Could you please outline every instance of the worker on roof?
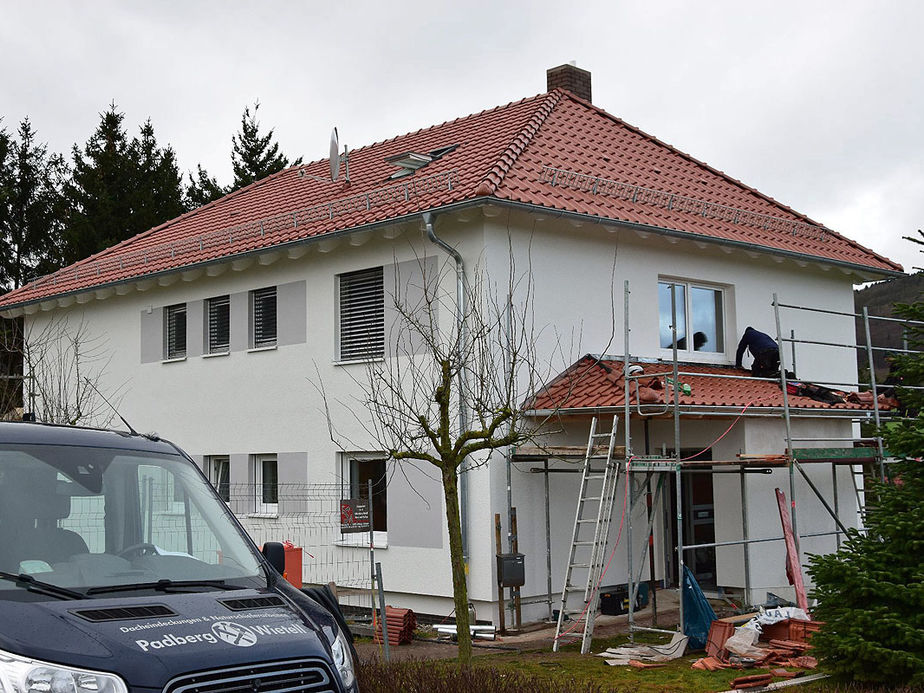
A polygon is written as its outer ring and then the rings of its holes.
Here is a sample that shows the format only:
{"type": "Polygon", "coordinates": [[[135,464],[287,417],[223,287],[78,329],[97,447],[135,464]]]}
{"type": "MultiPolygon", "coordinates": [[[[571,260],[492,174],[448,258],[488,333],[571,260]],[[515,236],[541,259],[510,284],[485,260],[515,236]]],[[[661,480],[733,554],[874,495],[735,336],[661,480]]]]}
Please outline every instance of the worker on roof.
{"type": "Polygon", "coordinates": [[[753,357],[753,362],[751,366],[752,375],[756,377],[774,377],[779,375],[780,361],[779,347],[774,339],[766,334],[748,326],[739,342],[736,355],[736,368],[742,368],[742,358],[746,349],[753,357]]]}

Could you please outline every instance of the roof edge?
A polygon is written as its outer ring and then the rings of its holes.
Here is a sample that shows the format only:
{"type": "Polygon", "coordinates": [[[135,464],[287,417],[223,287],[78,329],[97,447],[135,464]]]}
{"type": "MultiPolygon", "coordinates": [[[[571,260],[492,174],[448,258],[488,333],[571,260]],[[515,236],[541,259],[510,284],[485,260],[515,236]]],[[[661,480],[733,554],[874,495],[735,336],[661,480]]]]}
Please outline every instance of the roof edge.
{"type": "Polygon", "coordinates": [[[486,174],[473,193],[477,196],[489,196],[495,194],[501,183],[520,155],[527,147],[561,99],[565,92],[558,89],[548,93],[530,119],[504,151],[490,171],[486,174]]]}
{"type": "Polygon", "coordinates": [[[300,165],[287,167],[243,187],[226,194],[219,198],[183,213],[156,226],[136,234],[98,252],[44,275],[34,278],[22,286],[3,295],[8,295],[40,280],[71,269],[85,266],[99,259],[118,253],[119,249],[128,244],[133,243],[214,207],[236,197],[269,181],[282,176],[289,170],[300,167],[300,165]]]}
{"type": "MultiPolygon", "coordinates": [[[[872,267],[830,258],[779,249],[769,249],[765,246],[670,229],[634,222],[559,209],[499,198],[480,196],[363,225],[299,239],[282,244],[264,247],[201,262],[136,276],[21,302],[0,305],[0,316],[7,312],[51,300],[76,295],[138,281],[160,277],[269,252],[323,241],[332,238],[403,222],[426,212],[443,213],[466,208],[487,205],[509,207],[527,212],[556,213],[559,217],[579,220],[587,222],[616,224],[646,232],[717,245],[723,245],[770,255],[776,254],[793,259],[838,267],[874,275],[882,279],[909,276],[903,271],[872,267]]],[[[10,292],[0,297],[4,298],[14,292],[10,292]]]]}
{"type": "Polygon", "coordinates": [[[653,233],[722,246],[728,246],[769,255],[778,255],[794,259],[845,268],[877,275],[883,279],[888,278],[908,276],[900,265],[873,253],[877,258],[899,269],[886,269],[805,253],[769,247],[744,241],[739,241],[662,227],[610,217],[605,217],[513,200],[492,197],[489,202],[482,198],[473,202],[484,204],[492,204],[517,208],[527,211],[539,212],[547,216],[554,212],[561,217],[589,222],[617,224],[649,233],[653,233]]]}
{"type": "Polygon", "coordinates": [[[734,185],[757,196],[762,199],[790,213],[812,225],[822,227],[843,241],[856,248],[875,257],[881,261],[890,264],[900,272],[904,273],[903,266],[827,226],[816,221],[807,215],[752,187],[719,169],[704,162],[691,155],[629,123],[594,104],[581,98],[570,92],[561,92],[564,96],[618,123],[624,127],[680,156],[722,178],[734,185]]]}

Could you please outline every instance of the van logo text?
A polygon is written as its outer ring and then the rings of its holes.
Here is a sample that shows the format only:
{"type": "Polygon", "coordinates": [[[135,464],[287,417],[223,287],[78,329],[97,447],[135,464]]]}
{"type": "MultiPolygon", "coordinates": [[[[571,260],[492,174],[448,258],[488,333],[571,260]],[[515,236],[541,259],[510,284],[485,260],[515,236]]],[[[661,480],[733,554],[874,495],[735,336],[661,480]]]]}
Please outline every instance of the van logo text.
{"type": "Polygon", "coordinates": [[[241,647],[248,647],[254,645],[257,641],[257,636],[247,627],[233,622],[219,621],[211,626],[211,630],[214,635],[223,641],[230,644],[241,647]]]}

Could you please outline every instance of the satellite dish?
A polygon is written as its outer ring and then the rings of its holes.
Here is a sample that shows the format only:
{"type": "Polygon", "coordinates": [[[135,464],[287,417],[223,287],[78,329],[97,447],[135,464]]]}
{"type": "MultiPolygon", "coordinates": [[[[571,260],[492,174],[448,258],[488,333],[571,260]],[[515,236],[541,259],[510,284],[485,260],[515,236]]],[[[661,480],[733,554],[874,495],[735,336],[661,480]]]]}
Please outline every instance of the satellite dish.
{"type": "Polygon", "coordinates": [[[337,130],[335,126],[331,134],[329,154],[330,154],[330,173],[332,181],[338,181],[340,166],[339,143],[339,138],[337,130]]]}

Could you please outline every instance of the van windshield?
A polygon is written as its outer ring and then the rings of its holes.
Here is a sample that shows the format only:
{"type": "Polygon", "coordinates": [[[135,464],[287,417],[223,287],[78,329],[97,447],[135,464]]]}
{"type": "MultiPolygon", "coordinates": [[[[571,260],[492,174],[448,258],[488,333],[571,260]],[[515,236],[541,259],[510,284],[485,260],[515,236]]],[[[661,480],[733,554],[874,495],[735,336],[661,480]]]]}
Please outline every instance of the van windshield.
{"type": "MultiPolygon", "coordinates": [[[[29,575],[37,581],[84,591],[88,588],[175,581],[219,581],[238,586],[266,586],[257,555],[239,531],[228,510],[191,463],[180,456],[110,448],[44,445],[0,445],[0,572],[29,575]]],[[[16,587],[6,581],[0,585],[0,595],[16,587]]]]}

